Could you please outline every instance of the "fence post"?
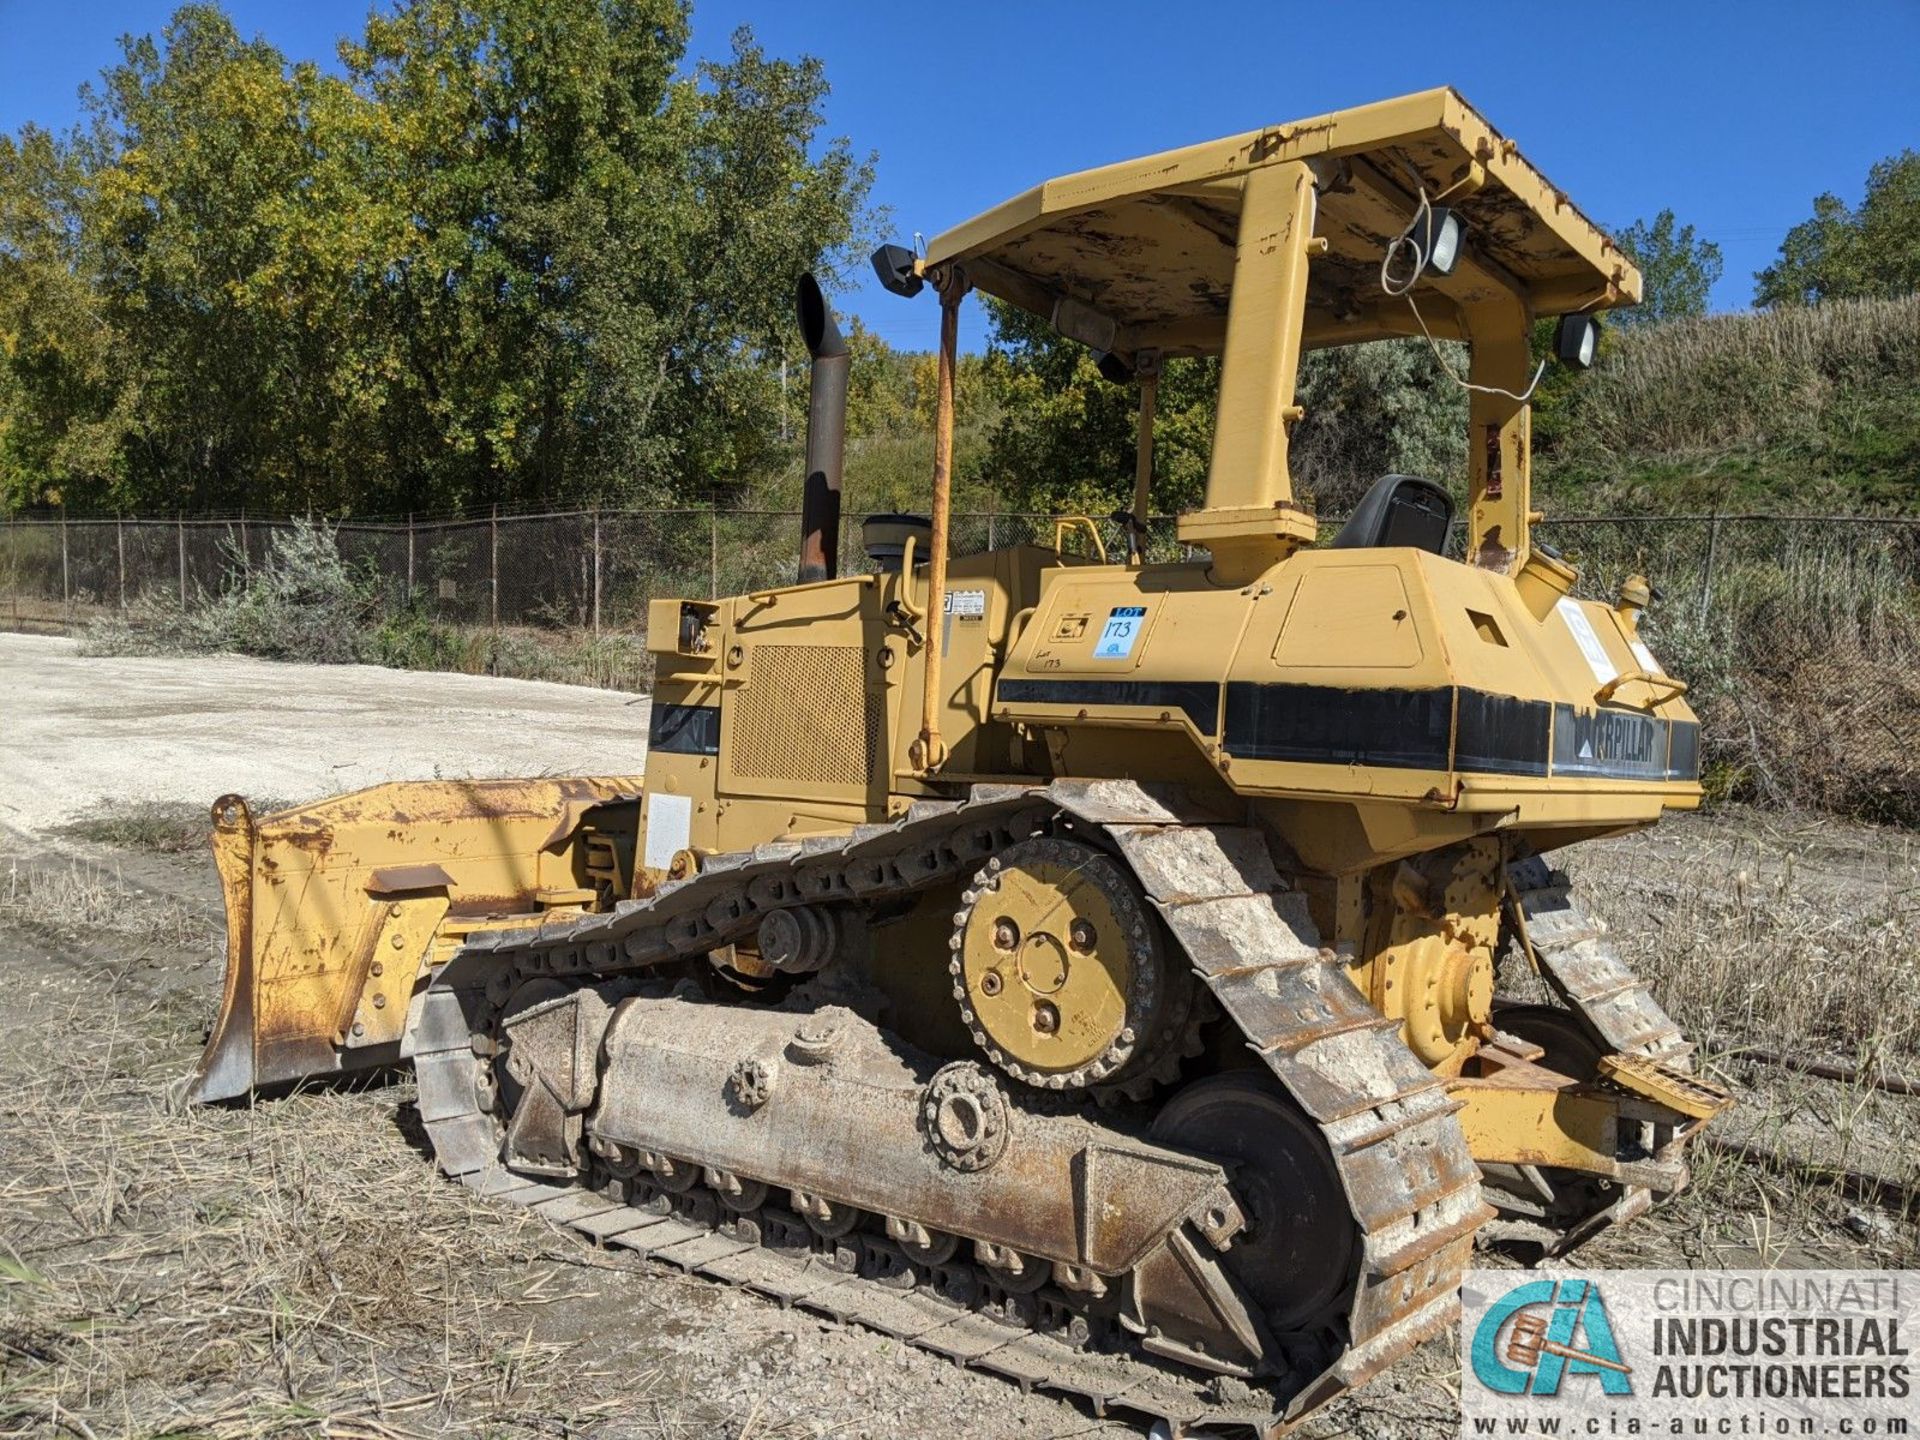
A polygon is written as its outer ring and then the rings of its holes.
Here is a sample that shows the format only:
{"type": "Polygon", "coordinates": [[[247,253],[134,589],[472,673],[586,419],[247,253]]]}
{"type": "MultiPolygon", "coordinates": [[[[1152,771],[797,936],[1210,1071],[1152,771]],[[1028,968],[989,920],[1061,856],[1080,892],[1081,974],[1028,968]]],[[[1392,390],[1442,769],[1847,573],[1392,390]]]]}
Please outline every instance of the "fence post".
{"type": "Polygon", "coordinates": [[[596,639],[601,635],[602,571],[601,528],[601,512],[597,503],[592,511],[592,632],[596,639]]]}
{"type": "Polygon", "coordinates": [[[118,597],[119,607],[123,612],[126,607],[126,563],[124,539],[124,516],[116,515],[116,540],[118,583],[118,597]]]}
{"type": "Polygon", "coordinates": [[[491,601],[491,624],[497,640],[499,625],[498,503],[492,506],[490,525],[490,579],[491,601]]]}
{"type": "Polygon", "coordinates": [[[62,580],[63,586],[63,615],[64,623],[70,626],[72,619],[72,603],[70,579],[69,538],[68,513],[66,504],[63,499],[61,506],[62,580]]]}
{"type": "Polygon", "coordinates": [[[408,511],[407,522],[407,535],[406,568],[404,597],[407,605],[411,606],[413,602],[415,581],[415,530],[413,513],[408,511]]]}
{"type": "Polygon", "coordinates": [[[249,532],[244,505],[240,509],[240,532],[244,580],[246,585],[250,590],[251,580],[251,560],[249,532]]]}
{"type": "Polygon", "coordinates": [[[719,546],[717,496],[710,494],[710,600],[718,600],[718,568],[719,546]]]}
{"type": "Polygon", "coordinates": [[[1711,602],[1715,560],[1720,523],[1720,517],[1716,509],[1709,519],[1709,537],[1699,611],[1699,622],[1704,625],[1708,618],[1711,602]]]}
{"type": "Polygon", "coordinates": [[[176,517],[177,529],[177,550],[179,603],[182,610],[186,610],[188,599],[186,548],[184,520],[184,510],[179,510],[176,517]]]}

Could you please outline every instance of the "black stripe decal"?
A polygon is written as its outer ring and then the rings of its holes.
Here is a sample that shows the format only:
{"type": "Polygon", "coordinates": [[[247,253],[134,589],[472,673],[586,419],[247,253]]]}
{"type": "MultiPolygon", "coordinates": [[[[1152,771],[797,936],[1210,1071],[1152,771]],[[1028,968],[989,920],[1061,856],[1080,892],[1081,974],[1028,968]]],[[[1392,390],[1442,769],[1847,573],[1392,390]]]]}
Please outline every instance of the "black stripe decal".
{"type": "Polygon", "coordinates": [[[1452,690],[1351,690],[1296,684],[1233,682],[1228,684],[1224,747],[1237,758],[1446,770],[1454,700],[1452,690]]]}
{"type": "Polygon", "coordinates": [[[1667,722],[1646,713],[1605,708],[1585,713],[1563,703],[1554,706],[1553,773],[1557,775],[1626,778],[1659,781],[1667,779],[1669,766],[1667,722]]]}
{"type": "Polygon", "coordinates": [[[653,707],[649,727],[649,746],[651,750],[667,753],[712,756],[718,755],[721,711],[719,707],[656,703],[653,707]]]}
{"type": "Polygon", "coordinates": [[[1672,722],[1640,712],[1615,709],[1582,712],[1570,706],[1452,687],[1423,690],[1354,690],[1301,684],[1232,682],[1227,687],[1223,748],[1239,758],[1544,777],[1551,775],[1660,781],[1698,778],[1698,725],[1691,722],[1672,722]]]}
{"type": "Polygon", "coordinates": [[[1700,728],[1697,722],[1675,721],[1670,723],[1670,730],[1666,779],[1698,782],[1700,774],[1700,728]]]}
{"type": "Polygon", "coordinates": [[[1455,768],[1464,771],[1498,773],[1545,777],[1548,773],[1548,756],[1553,710],[1548,702],[1521,699],[1463,688],[1459,692],[1455,768]]]}
{"type": "Polygon", "coordinates": [[[1095,707],[1120,705],[1183,711],[1202,735],[1216,734],[1220,687],[1215,682],[1168,682],[1071,679],[1049,680],[1012,678],[999,681],[998,700],[1007,704],[1050,704],[1095,707]]]}

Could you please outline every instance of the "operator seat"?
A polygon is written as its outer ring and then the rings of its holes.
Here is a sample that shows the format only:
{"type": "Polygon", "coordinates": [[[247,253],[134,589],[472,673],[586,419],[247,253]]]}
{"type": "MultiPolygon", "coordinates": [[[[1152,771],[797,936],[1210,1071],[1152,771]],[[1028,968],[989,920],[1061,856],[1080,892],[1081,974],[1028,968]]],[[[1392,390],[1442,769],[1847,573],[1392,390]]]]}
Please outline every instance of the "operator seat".
{"type": "Polygon", "coordinates": [[[1329,548],[1411,547],[1443,554],[1455,506],[1445,488],[1426,478],[1390,474],[1373,483],[1349,518],[1329,544],[1329,548]]]}

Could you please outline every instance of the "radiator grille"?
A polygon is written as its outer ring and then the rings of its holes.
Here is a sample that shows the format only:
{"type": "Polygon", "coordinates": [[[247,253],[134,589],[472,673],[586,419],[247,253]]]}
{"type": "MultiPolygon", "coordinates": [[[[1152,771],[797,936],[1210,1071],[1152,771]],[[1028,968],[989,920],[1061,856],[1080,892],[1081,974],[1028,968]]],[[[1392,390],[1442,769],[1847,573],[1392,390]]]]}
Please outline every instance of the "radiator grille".
{"type": "Polygon", "coordinates": [[[751,685],[732,696],[731,764],[737,777],[865,787],[874,772],[881,743],[882,704],[867,690],[865,650],[856,646],[761,646],[754,651],[751,685]]]}

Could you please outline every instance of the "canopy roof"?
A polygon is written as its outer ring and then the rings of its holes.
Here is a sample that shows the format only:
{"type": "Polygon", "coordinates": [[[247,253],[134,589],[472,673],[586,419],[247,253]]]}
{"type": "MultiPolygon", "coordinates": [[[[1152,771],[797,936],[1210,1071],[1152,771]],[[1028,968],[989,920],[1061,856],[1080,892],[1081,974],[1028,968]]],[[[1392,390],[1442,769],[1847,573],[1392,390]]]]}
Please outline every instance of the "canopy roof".
{"type": "Polygon", "coordinates": [[[1243,177],[1252,169],[1300,159],[1312,164],[1319,186],[1316,232],[1330,247],[1311,263],[1305,345],[1330,345],[1410,333],[1415,329],[1409,306],[1382,293],[1381,256],[1416,211],[1420,192],[1458,212],[1466,227],[1462,259],[1449,277],[1423,276],[1413,292],[1434,334],[1460,334],[1455,306],[1508,290],[1522,295],[1537,316],[1637,303],[1641,290],[1640,274],[1612,242],[1452,89],[1442,88],[1052,179],[939,236],[927,247],[926,267],[959,261],[976,288],[1048,317],[1062,296],[1091,307],[1118,325],[1113,349],[1128,353],[1155,347],[1168,354],[1208,354],[1220,351],[1232,281],[1243,177]]]}

